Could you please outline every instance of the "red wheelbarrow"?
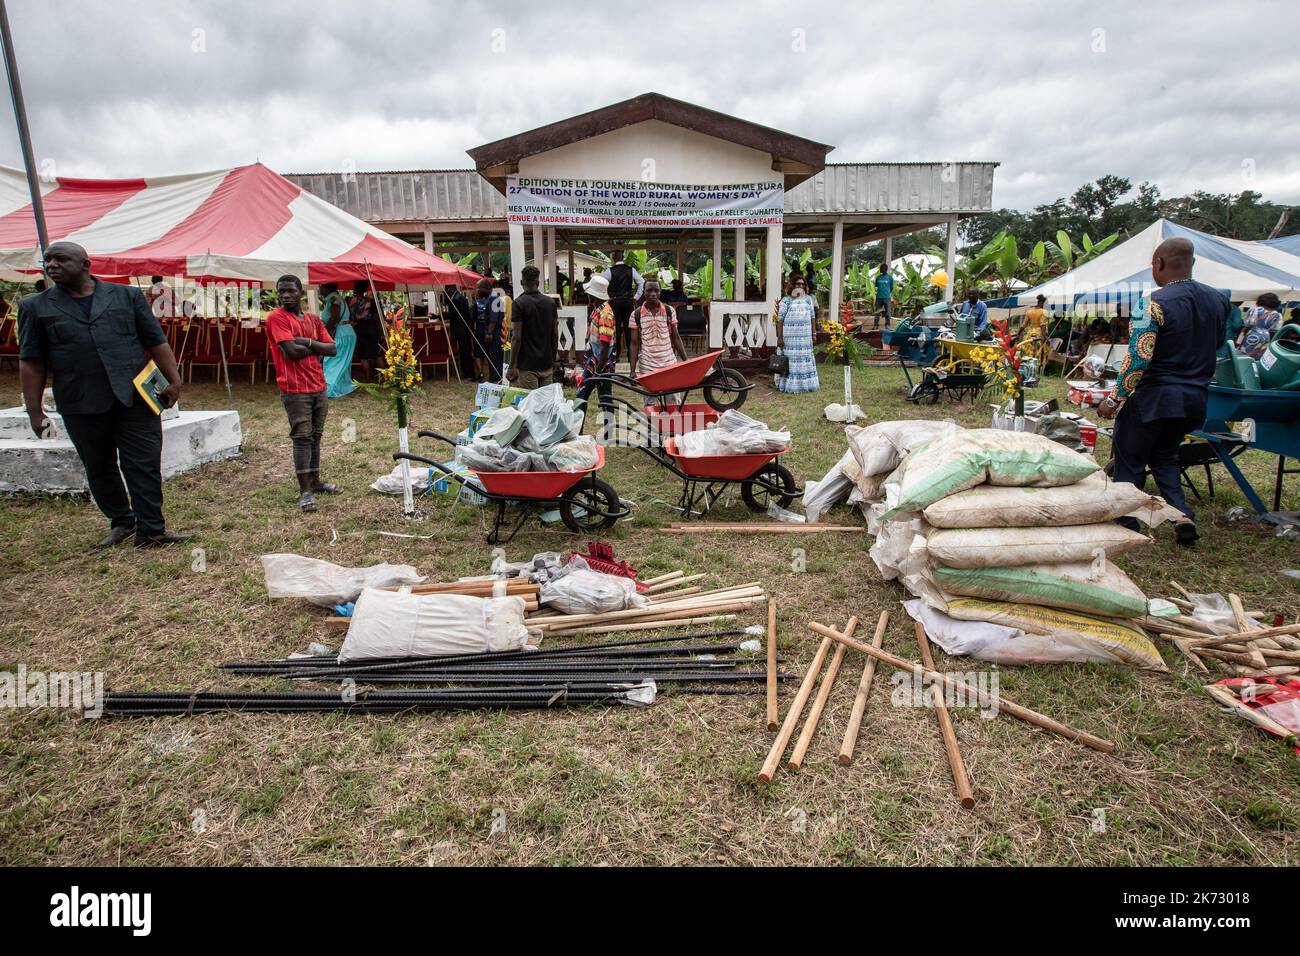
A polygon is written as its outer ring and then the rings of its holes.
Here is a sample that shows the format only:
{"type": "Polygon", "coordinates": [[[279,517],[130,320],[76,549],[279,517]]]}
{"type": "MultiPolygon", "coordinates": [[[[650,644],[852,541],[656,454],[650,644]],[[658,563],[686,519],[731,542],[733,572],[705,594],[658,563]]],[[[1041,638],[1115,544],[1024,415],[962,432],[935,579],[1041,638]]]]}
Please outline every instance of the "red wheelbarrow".
{"type": "MultiPolygon", "coordinates": [[[[597,464],[593,468],[574,472],[551,471],[537,472],[496,472],[474,471],[470,480],[434,460],[411,453],[393,453],[394,460],[404,459],[429,466],[496,505],[493,528],[486,538],[490,545],[511,541],[531,513],[557,509],[565,526],[574,533],[588,533],[606,529],[630,513],[612,487],[594,475],[605,463],[604,448],[597,445],[597,464]],[[505,515],[509,507],[519,508],[520,513],[511,526],[505,515]]],[[[455,447],[455,440],[431,431],[419,431],[418,436],[444,441],[455,447]]]]}
{"type": "Polygon", "coordinates": [[[592,376],[584,381],[608,382],[639,394],[651,404],[661,404],[670,396],[681,394],[680,402],[685,403],[689,393],[696,388],[701,389],[705,403],[718,412],[740,407],[753,387],[739,372],[723,367],[721,359],[724,350],[719,350],[667,366],[634,378],[617,373],[592,376]]]}
{"type": "Polygon", "coordinates": [[[779,457],[789,451],[788,447],[775,452],[699,457],[688,457],[680,454],[675,439],[669,438],[661,448],[639,446],[651,457],[683,480],[684,488],[678,507],[688,518],[706,514],[728,486],[739,484],[742,501],[752,510],[764,513],[772,502],[785,509],[803,493],[791,472],[779,462],[779,457]]]}

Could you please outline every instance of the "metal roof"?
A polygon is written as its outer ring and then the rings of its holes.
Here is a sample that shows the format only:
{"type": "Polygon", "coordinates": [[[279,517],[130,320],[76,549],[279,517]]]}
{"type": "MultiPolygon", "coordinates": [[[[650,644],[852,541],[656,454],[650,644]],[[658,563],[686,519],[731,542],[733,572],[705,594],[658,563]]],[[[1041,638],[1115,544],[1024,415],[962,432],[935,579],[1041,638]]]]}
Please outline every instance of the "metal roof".
{"type": "MultiPolygon", "coordinates": [[[[930,218],[955,214],[969,215],[992,210],[992,179],[997,162],[958,162],[949,163],[834,163],[785,193],[785,214],[829,220],[836,217],[890,214],[930,218]]],[[[465,223],[483,222],[486,228],[506,226],[504,196],[474,169],[383,172],[285,174],[286,178],[307,191],[374,225],[452,222],[465,223]]]]}

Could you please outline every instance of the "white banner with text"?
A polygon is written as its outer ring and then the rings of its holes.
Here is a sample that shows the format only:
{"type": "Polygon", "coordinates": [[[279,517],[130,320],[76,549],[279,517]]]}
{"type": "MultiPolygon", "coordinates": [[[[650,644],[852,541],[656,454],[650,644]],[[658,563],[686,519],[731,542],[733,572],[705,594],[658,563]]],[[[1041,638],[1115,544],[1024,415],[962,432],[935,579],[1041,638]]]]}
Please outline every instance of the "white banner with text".
{"type": "Polygon", "coordinates": [[[684,185],[634,181],[556,179],[512,176],[507,178],[507,221],[512,224],[558,226],[681,228],[685,227],[726,228],[779,226],[783,224],[784,188],[781,180],[727,185],[684,185]]]}

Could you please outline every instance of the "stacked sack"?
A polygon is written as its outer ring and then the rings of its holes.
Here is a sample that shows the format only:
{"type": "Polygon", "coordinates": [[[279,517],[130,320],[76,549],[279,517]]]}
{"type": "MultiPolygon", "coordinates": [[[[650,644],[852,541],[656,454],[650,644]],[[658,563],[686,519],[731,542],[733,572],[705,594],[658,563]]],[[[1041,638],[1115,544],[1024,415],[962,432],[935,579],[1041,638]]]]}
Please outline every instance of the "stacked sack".
{"type": "Polygon", "coordinates": [[[918,447],[884,481],[885,502],[870,509],[868,530],[878,535],[870,554],[886,578],[897,578],[929,608],[925,619],[931,636],[948,649],[962,641],[943,639],[964,629],[944,626],[931,611],[958,621],[986,622],[1006,630],[1002,640],[987,640],[953,651],[1012,664],[1048,660],[1089,660],[1121,662],[1152,669],[1164,669],[1162,658],[1144,634],[1127,622],[1147,614],[1147,598],[1109,558],[1147,543],[1150,538],[1114,523],[1117,517],[1132,515],[1154,525],[1169,516],[1165,503],[1130,484],[1109,481],[1093,459],[1039,435],[993,429],[958,430],[918,447]]]}
{"type": "Polygon", "coordinates": [[[904,420],[880,422],[865,427],[851,426],[845,429],[849,448],[837,463],[821,480],[807,483],[801,502],[810,521],[817,521],[823,513],[842,501],[861,507],[865,513],[869,504],[883,499],[885,479],[896,468],[903,457],[915,448],[959,430],[959,426],[950,421],[904,420]]]}

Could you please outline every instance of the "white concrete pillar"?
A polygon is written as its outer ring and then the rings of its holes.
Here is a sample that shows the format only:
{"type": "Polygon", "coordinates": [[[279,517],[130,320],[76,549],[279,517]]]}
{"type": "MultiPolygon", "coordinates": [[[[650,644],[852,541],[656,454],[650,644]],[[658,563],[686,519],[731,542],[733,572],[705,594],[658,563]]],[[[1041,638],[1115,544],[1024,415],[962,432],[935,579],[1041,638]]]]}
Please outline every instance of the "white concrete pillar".
{"type": "Polygon", "coordinates": [[[844,266],[843,231],[843,218],[837,218],[834,223],[832,238],[832,255],[828,311],[827,319],[831,321],[838,321],[840,313],[843,294],[844,266]]]}
{"type": "Polygon", "coordinates": [[[558,252],[556,242],[556,227],[547,227],[546,243],[549,257],[548,264],[545,270],[548,286],[547,292],[558,294],[560,290],[558,280],[558,252]]]}
{"type": "Polygon", "coordinates": [[[713,235],[712,274],[713,280],[713,288],[711,292],[712,300],[722,300],[722,228],[713,228],[713,235]]]}
{"type": "Polygon", "coordinates": [[[577,283],[575,261],[575,257],[572,239],[568,239],[568,264],[569,286],[570,290],[569,301],[572,301],[572,296],[577,287],[577,283]]]}
{"type": "Polygon", "coordinates": [[[771,303],[778,301],[783,293],[782,284],[783,250],[783,227],[778,225],[767,227],[767,244],[765,270],[765,300],[771,303]]]}
{"type": "MultiPolygon", "coordinates": [[[[545,228],[540,225],[532,225],[531,230],[531,256],[532,264],[538,268],[541,274],[540,280],[544,290],[546,272],[544,260],[544,246],[545,228]]],[[[523,290],[516,278],[516,295],[523,290]]]]}
{"type": "Polygon", "coordinates": [[[733,282],[733,301],[745,301],[745,262],[746,230],[742,227],[735,229],[735,261],[734,266],[735,276],[733,282]]]}
{"type": "Polygon", "coordinates": [[[434,250],[434,237],[432,229],[426,225],[423,231],[424,250],[432,255],[436,254],[434,250]]]}
{"type": "Polygon", "coordinates": [[[893,257],[892,246],[892,237],[887,237],[884,241],[883,259],[885,264],[890,267],[890,271],[892,271],[892,261],[893,257]]]}
{"type": "Polygon", "coordinates": [[[510,223],[508,227],[508,232],[510,252],[510,269],[514,286],[517,291],[521,289],[521,273],[526,260],[524,229],[522,224],[510,223]]]}
{"type": "Polygon", "coordinates": [[[944,291],[944,302],[953,302],[955,279],[955,254],[957,227],[957,216],[951,216],[948,221],[945,261],[945,268],[950,281],[944,291]]]}

